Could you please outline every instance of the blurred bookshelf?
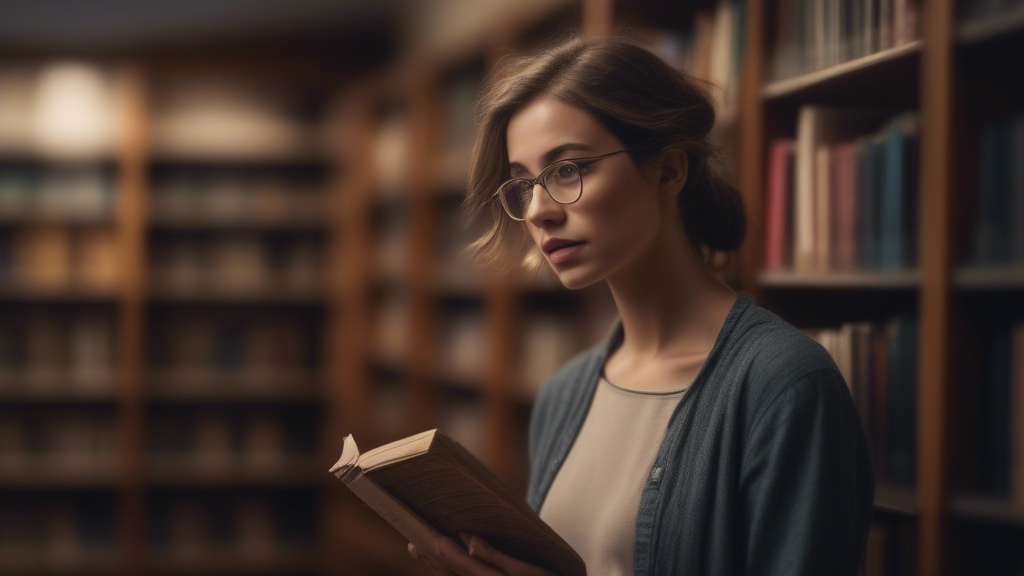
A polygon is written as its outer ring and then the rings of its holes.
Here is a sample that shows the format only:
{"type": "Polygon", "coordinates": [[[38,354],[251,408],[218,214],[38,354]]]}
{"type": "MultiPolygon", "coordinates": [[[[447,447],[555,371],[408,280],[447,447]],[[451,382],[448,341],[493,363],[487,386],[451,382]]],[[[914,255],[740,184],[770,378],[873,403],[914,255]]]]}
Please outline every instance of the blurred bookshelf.
{"type": "Polygon", "coordinates": [[[442,42],[409,51],[338,86],[323,66],[241,65],[227,57],[65,64],[13,58],[0,66],[0,177],[0,509],[0,571],[15,573],[262,573],[419,574],[421,566],[403,552],[405,541],[326,472],[350,432],[364,450],[436,426],[454,435],[520,494],[527,484],[526,430],[536,390],[566,359],[603,338],[616,315],[604,286],[569,292],[551,274],[535,279],[485,277],[456,256],[474,232],[457,226],[474,132],[471,103],[499,56],[540,46],[571,28],[589,35],[630,24],[652,32],[658,52],[675,66],[717,83],[715,137],[748,208],[748,238],[720,277],[823,343],[845,375],[866,430],[879,482],[864,574],[953,574],[974,572],[1016,574],[1021,570],[1024,373],[1022,344],[1024,265],[1024,163],[1024,85],[1013,75],[1024,40],[1020,6],[999,7],[990,2],[827,2],[706,0],[673,4],[611,0],[545,0],[518,5],[494,3],[493,13],[442,42]],[[82,94],[75,139],[62,132],[60,93],[82,94]]]}

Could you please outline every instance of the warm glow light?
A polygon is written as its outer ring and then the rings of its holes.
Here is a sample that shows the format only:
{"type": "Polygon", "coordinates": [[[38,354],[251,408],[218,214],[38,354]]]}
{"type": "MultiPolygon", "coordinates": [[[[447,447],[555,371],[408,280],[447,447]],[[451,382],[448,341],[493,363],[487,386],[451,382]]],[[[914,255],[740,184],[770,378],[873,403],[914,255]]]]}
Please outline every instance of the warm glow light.
{"type": "Polygon", "coordinates": [[[35,87],[31,126],[33,141],[43,155],[64,158],[96,157],[108,153],[112,148],[114,130],[113,97],[109,78],[97,67],[79,63],[56,63],[47,66],[41,70],[35,87]]]}

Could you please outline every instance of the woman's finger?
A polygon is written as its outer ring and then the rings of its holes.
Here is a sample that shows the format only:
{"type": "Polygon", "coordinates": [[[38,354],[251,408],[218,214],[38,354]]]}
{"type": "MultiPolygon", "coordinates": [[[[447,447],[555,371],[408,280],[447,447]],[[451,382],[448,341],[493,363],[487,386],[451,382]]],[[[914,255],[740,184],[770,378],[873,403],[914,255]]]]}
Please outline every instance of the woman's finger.
{"type": "Polygon", "coordinates": [[[478,536],[468,534],[464,536],[460,534],[464,541],[469,540],[469,554],[484,561],[497,568],[504,574],[513,574],[519,576],[543,576],[552,574],[547,570],[532,564],[527,563],[503,553],[494,548],[478,536]]]}
{"type": "Polygon", "coordinates": [[[441,560],[452,570],[461,576],[504,576],[502,573],[487,565],[479,559],[471,556],[461,547],[449,538],[443,536],[437,540],[436,551],[441,560]]]}

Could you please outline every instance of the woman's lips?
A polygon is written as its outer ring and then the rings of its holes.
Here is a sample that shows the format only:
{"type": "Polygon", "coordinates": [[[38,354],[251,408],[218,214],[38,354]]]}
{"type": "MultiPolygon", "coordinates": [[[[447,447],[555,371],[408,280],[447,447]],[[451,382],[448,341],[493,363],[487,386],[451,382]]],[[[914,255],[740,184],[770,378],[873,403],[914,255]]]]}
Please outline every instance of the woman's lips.
{"type": "Polygon", "coordinates": [[[561,263],[570,258],[580,251],[585,244],[585,242],[581,242],[573,245],[563,247],[552,251],[549,255],[551,262],[555,264],[561,263]]]}

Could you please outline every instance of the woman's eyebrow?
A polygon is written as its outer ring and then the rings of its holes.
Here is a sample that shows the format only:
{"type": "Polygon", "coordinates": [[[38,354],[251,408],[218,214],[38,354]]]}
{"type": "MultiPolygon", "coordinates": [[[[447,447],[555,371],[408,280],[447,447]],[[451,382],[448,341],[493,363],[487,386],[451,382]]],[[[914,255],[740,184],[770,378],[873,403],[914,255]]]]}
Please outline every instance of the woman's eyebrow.
{"type": "MultiPolygon", "coordinates": [[[[563,153],[569,150],[577,150],[594,151],[593,147],[583,143],[575,142],[569,142],[557,146],[545,153],[542,158],[545,166],[549,165],[559,156],[563,153]]],[[[516,170],[528,171],[525,166],[517,162],[511,162],[509,166],[511,171],[516,170]]]]}

